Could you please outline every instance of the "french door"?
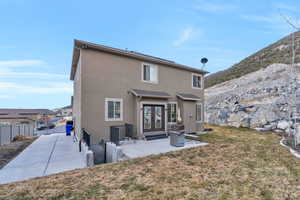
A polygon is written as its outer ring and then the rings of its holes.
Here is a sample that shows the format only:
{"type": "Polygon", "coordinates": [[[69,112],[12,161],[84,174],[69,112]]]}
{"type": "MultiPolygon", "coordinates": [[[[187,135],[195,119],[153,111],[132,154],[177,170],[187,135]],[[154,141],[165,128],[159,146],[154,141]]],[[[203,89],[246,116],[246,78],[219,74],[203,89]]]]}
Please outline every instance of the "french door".
{"type": "Polygon", "coordinates": [[[161,105],[144,105],[143,108],[143,131],[145,132],[164,131],[165,129],[165,106],[161,105]]]}

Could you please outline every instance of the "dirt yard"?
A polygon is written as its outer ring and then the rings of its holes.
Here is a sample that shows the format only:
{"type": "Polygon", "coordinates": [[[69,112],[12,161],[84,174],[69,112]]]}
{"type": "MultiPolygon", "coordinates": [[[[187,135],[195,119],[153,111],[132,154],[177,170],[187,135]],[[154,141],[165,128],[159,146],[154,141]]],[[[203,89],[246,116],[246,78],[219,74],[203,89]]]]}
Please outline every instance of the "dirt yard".
{"type": "Polygon", "coordinates": [[[262,134],[248,129],[240,129],[228,127],[208,126],[214,129],[210,134],[199,136],[198,140],[210,143],[206,146],[136,159],[113,164],[106,164],[84,169],[71,171],[55,175],[0,186],[0,199],[8,199],[12,200],[21,199],[76,199],[80,200],[87,199],[143,199],[147,200],[154,199],[160,199],[221,200],[231,199],[256,200],[300,200],[300,160],[292,156],[287,149],[279,145],[280,137],[271,133],[262,134]]]}
{"type": "Polygon", "coordinates": [[[4,167],[8,162],[14,158],[21,152],[37,138],[33,138],[27,139],[24,138],[20,141],[16,141],[10,144],[6,145],[0,146],[0,169],[4,167]]]}

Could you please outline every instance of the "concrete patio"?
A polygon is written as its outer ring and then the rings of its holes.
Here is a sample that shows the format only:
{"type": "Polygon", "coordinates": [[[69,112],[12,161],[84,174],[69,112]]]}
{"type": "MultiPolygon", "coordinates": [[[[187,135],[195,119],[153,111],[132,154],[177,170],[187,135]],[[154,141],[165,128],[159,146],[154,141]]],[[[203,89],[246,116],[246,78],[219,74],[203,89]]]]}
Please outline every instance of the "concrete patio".
{"type": "Polygon", "coordinates": [[[168,138],[164,138],[166,139],[161,139],[148,141],[142,140],[137,140],[125,143],[123,143],[120,147],[125,156],[129,158],[134,158],[148,156],[148,155],[164,153],[195,147],[203,146],[208,145],[208,143],[192,140],[186,140],[185,146],[183,147],[179,147],[171,146],[170,143],[170,139],[168,138]]]}
{"type": "Polygon", "coordinates": [[[75,169],[82,168],[86,167],[86,163],[83,156],[78,149],[78,144],[73,142],[73,136],[66,136],[65,133],[56,133],[49,135],[42,135],[13,160],[0,170],[0,184],[8,183],[18,181],[26,180],[31,178],[44,176],[57,173],[75,169]]]}

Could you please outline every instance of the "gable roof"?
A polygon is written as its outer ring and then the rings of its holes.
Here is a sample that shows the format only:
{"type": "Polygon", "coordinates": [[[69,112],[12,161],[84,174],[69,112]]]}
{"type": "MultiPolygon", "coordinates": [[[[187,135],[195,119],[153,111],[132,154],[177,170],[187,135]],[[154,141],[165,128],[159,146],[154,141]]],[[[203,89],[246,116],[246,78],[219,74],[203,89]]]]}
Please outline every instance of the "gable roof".
{"type": "Polygon", "coordinates": [[[74,80],[75,73],[77,68],[77,64],[79,59],[80,53],[80,49],[89,49],[108,53],[121,56],[132,58],[143,61],[150,62],[156,64],[160,64],[172,67],[179,69],[190,71],[196,73],[205,74],[209,72],[202,70],[198,69],[188,66],[184,65],[168,60],[144,54],[138,52],[119,49],[97,44],[92,43],[80,40],[74,40],[73,56],[71,69],[70,80],[74,80]]]}

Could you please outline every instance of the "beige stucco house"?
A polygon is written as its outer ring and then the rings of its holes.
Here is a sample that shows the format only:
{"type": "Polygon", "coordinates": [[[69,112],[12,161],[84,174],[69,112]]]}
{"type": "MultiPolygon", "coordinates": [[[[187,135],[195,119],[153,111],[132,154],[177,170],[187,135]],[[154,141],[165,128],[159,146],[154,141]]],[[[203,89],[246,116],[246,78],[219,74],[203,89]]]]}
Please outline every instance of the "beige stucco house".
{"type": "Polygon", "coordinates": [[[203,110],[204,102],[204,93],[203,76],[207,72],[191,67],[183,65],[167,60],[131,51],[118,49],[91,43],[83,41],[75,40],[74,45],[71,74],[70,79],[74,81],[73,117],[75,122],[75,133],[79,138],[84,128],[91,136],[91,144],[95,145],[102,141],[109,141],[110,137],[110,127],[114,125],[121,125],[127,123],[134,125],[134,133],[137,138],[143,138],[149,135],[165,133],[175,124],[183,124],[186,132],[197,132],[202,128],[204,116],[203,110]]]}

